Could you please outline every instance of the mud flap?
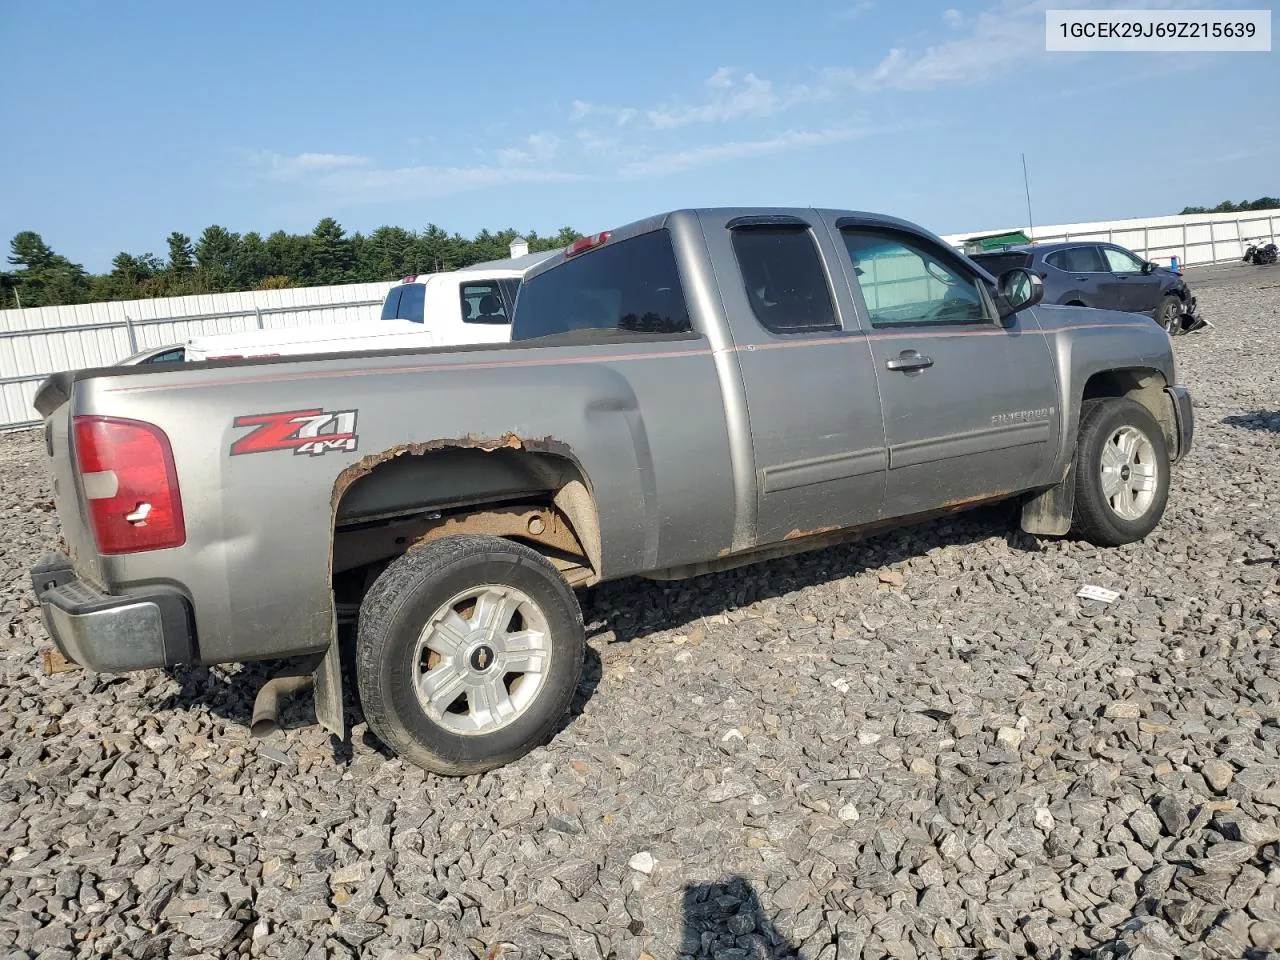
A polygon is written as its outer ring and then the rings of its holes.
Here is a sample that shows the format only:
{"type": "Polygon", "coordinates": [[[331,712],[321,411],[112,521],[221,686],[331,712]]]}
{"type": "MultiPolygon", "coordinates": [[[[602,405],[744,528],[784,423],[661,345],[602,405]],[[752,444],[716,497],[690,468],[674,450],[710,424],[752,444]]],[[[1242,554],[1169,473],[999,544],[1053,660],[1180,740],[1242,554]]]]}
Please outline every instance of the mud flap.
{"type": "Polygon", "coordinates": [[[1026,500],[1023,505],[1021,519],[1021,528],[1028,533],[1041,536],[1064,536],[1069,533],[1072,525],[1075,494],[1074,455],[1061,481],[1056,485],[1026,500]]]}
{"type": "Polygon", "coordinates": [[[333,638],[313,674],[314,681],[313,690],[315,712],[317,720],[321,726],[340,739],[345,739],[346,734],[343,699],[341,655],[335,629],[333,638]]]}

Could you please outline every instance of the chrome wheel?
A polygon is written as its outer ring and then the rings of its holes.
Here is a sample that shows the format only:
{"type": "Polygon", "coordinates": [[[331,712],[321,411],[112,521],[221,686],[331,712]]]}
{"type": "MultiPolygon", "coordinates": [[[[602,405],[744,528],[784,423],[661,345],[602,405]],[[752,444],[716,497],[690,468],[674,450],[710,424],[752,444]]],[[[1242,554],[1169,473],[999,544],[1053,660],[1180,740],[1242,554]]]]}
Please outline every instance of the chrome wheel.
{"type": "Polygon", "coordinates": [[[1158,468],[1153,444],[1144,433],[1131,426],[1125,426],[1116,430],[1103,446],[1100,468],[1102,492],[1112,511],[1123,520],[1134,521],[1141,519],[1149,510],[1155,498],[1158,484],[1158,468]]]}
{"type": "Polygon", "coordinates": [[[1165,308],[1163,325],[1167,333],[1174,335],[1178,332],[1181,324],[1181,315],[1179,306],[1175,303],[1170,303],[1165,308]]]}
{"type": "Polygon", "coordinates": [[[413,660],[415,688],[422,708],[433,721],[457,734],[487,734],[503,728],[524,714],[543,686],[551,656],[552,638],[543,612],[528,595],[510,586],[487,584],[473,587],[454,596],[436,611],[421,631],[413,660]]]}

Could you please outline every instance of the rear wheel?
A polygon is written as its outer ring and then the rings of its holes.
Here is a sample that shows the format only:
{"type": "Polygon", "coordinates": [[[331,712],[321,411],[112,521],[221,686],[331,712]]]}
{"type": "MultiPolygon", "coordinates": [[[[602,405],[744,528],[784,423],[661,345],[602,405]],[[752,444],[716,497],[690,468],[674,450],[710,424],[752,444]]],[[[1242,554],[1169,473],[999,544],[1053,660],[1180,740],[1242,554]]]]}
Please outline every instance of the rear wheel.
{"type": "Polygon", "coordinates": [[[1170,336],[1175,336],[1182,332],[1182,303],[1178,297],[1171,295],[1166,295],[1163,299],[1155,314],[1155,319],[1170,336]]]}
{"type": "Polygon", "coordinates": [[[1082,408],[1076,465],[1076,493],[1072,532],[1098,546],[1116,546],[1143,539],[1158,525],[1167,503],[1170,475],[1169,459],[1163,431],[1149,411],[1139,403],[1124,397],[1086,401],[1082,408]]]}
{"type": "Polygon", "coordinates": [[[364,713],[372,731],[396,753],[432,772],[450,775],[474,774],[512,761],[548,740],[570,704],[580,673],[586,644],[580,610],[571,589],[552,565],[529,547],[492,536],[447,537],[398,558],[378,577],[361,604],[356,655],[357,681],[364,713]]]}

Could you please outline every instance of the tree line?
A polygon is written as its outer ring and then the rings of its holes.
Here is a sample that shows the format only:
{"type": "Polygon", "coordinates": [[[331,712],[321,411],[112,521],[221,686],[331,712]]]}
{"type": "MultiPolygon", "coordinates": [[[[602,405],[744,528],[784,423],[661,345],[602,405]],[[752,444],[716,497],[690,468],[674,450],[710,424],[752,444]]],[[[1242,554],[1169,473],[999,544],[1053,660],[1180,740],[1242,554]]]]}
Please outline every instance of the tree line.
{"type": "MultiPolygon", "coordinates": [[[[176,231],[167,236],[167,255],[119,253],[113,260],[110,272],[94,275],[54,250],[34,231],[22,231],[11,239],[8,261],[15,269],[0,273],[0,308],[43,306],[398,279],[402,276],[452,270],[487,261],[508,258],[511,242],[520,235],[513,228],[491,233],[487,228],[471,239],[430,224],[421,232],[385,225],[365,235],[359,232],[348,235],[337,221],[326,216],[309,234],[272,233],[264,238],[258,232],[234,233],[219,225],[208,226],[196,240],[176,231]]],[[[582,235],[567,226],[554,235],[540,238],[535,231],[524,234],[531,252],[563,247],[582,235]]]]}
{"type": "Polygon", "coordinates": [[[1201,206],[1188,206],[1181,211],[1181,215],[1217,213],[1245,212],[1263,210],[1280,209],[1280,199],[1269,197],[1263,197],[1253,201],[1243,201],[1239,202],[1225,201],[1212,208],[1201,206]]]}

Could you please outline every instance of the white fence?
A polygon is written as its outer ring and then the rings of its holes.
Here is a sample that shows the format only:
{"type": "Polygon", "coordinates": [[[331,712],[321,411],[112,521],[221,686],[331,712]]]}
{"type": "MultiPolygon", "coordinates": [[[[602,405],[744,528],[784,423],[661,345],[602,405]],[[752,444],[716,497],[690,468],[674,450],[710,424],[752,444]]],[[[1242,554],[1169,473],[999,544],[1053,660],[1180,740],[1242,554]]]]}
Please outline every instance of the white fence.
{"type": "Polygon", "coordinates": [[[40,382],[51,372],[112,364],[142,349],[183,342],[189,337],[205,333],[227,333],[259,328],[336,324],[376,318],[390,282],[176,297],[0,311],[0,428],[25,426],[38,422],[31,401],[40,382]]]}
{"type": "Polygon", "coordinates": [[[1204,265],[1242,259],[1249,240],[1274,238],[1280,225],[1280,210],[1240,213],[1204,214],[1035,227],[1029,232],[1025,226],[955,234],[943,238],[959,248],[965,239],[977,236],[992,235],[1020,229],[1036,242],[1081,241],[1111,242],[1129,249],[1150,260],[1168,264],[1175,256],[1180,266],[1204,265]]]}
{"type": "MultiPolygon", "coordinates": [[[[0,311],[0,429],[37,423],[31,401],[40,382],[51,372],[111,364],[143,348],[181,342],[200,333],[231,332],[259,327],[290,327],[341,323],[374,318],[391,282],[372,283],[0,311]]],[[[1251,213],[1210,214],[1043,226],[1027,232],[1038,242],[1069,240],[1114,242],[1153,260],[1191,266],[1241,259],[1247,240],[1274,238],[1280,223],[1280,210],[1251,213]]],[[[954,234],[943,239],[960,248],[966,238],[1027,228],[1016,227],[954,234]]]]}

